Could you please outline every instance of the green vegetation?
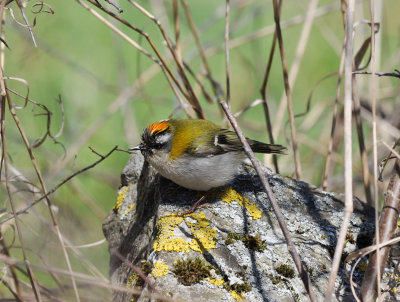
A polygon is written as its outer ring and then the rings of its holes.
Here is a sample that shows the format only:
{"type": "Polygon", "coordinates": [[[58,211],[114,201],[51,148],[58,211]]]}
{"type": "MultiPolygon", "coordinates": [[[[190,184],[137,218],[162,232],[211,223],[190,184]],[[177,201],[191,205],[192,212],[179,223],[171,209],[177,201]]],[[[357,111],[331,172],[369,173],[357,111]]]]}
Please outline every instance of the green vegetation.
{"type": "Polygon", "coordinates": [[[210,271],[214,267],[206,264],[202,258],[196,257],[195,259],[189,258],[186,260],[177,260],[172,271],[180,283],[187,286],[195,284],[211,276],[210,271]]]}

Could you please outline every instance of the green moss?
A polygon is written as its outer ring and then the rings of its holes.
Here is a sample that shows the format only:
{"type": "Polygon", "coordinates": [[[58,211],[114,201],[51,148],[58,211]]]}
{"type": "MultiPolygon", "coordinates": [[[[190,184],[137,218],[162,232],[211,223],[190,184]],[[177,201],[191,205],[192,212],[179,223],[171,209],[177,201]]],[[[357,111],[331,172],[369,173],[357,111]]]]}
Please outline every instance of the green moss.
{"type": "Polygon", "coordinates": [[[236,241],[240,240],[244,243],[246,247],[252,250],[259,251],[263,251],[266,247],[265,240],[261,240],[259,234],[257,234],[253,236],[247,234],[243,237],[239,234],[233,233],[229,233],[228,232],[226,240],[225,238],[225,244],[228,245],[233,244],[235,240],[236,241]]]}
{"type": "Polygon", "coordinates": [[[265,249],[266,247],[266,245],[265,240],[261,240],[259,234],[257,234],[254,236],[253,236],[246,234],[244,238],[242,240],[245,245],[250,249],[257,251],[261,251],[265,249]]]}
{"type": "Polygon", "coordinates": [[[268,276],[273,284],[275,285],[280,283],[281,282],[287,280],[278,275],[269,274],[268,276]]]}
{"type": "Polygon", "coordinates": [[[245,292],[249,292],[251,289],[251,285],[245,281],[246,282],[240,283],[235,283],[227,287],[228,291],[232,291],[233,290],[240,294],[245,292]]]}
{"type": "Polygon", "coordinates": [[[142,263],[141,265],[141,269],[145,275],[146,275],[150,274],[152,270],[154,267],[154,266],[153,262],[148,261],[144,260],[142,260],[141,263],[142,263]]]}
{"type": "MultiPolygon", "coordinates": [[[[127,286],[132,287],[143,287],[145,283],[144,281],[138,274],[134,273],[130,276],[130,277],[127,282],[127,286]]],[[[142,260],[141,263],[140,268],[144,274],[145,275],[146,275],[150,274],[153,268],[153,263],[145,260],[142,260]]]]}
{"type": "Polygon", "coordinates": [[[294,269],[290,266],[286,264],[282,264],[275,268],[275,269],[279,274],[287,278],[293,278],[295,277],[295,273],[294,269]]]}
{"type": "Polygon", "coordinates": [[[205,263],[203,259],[196,257],[195,259],[189,258],[186,260],[177,260],[174,265],[174,267],[172,271],[180,283],[187,286],[195,284],[206,278],[211,276],[210,270],[214,267],[205,263]]]}
{"type": "Polygon", "coordinates": [[[227,237],[225,241],[225,244],[228,245],[233,244],[235,240],[241,240],[242,238],[240,234],[233,233],[229,233],[228,232],[227,237]]]}
{"type": "Polygon", "coordinates": [[[345,244],[349,243],[348,242],[352,244],[355,244],[356,242],[352,234],[350,233],[346,233],[346,235],[345,244]]]}

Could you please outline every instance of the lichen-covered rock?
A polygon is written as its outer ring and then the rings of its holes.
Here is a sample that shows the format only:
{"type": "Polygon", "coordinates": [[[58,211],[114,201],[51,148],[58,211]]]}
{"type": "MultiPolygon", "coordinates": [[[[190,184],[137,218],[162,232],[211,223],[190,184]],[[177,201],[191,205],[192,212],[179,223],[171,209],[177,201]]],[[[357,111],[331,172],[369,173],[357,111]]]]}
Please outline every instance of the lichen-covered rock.
{"type": "MultiPolygon", "coordinates": [[[[103,229],[111,250],[117,249],[122,256],[145,272],[160,293],[177,301],[234,301],[242,298],[251,301],[308,301],[302,282],[298,275],[266,193],[262,190],[258,177],[251,166],[244,166],[233,183],[216,191],[207,197],[208,207],[199,209],[191,214],[180,216],[177,212],[188,208],[201,197],[201,193],[184,189],[161,177],[145,162],[140,154],[134,154],[122,174],[122,183],[116,204],[104,223],[103,229]]],[[[343,203],[334,195],[311,187],[306,183],[278,175],[265,168],[265,173],[273,190],[301,258],[308,270],[318,301],[324,296],[328,281],[332,258],[343,215],[343,203]]],[[[372,209],[355,198],[355,209],[347,236],[344,254],[371,243],[373,228],[372,209]]],[[[144,282],[127,264],[111,252],[110,271],[113,284],[126,287],[143,286],[144,282]]],[[[351,298],[345,267],[341,266],[335,288],[336,298],[341,301],[351,298]]],[[[130,301],[133,297],[130,293],[114,291],[114,301],[130,301]]],[[[356,271],[355,281],[359,282],[362,274],[356,271]]],[[[146,301],[146,295],[142,294],[137,300],[146,301]]]]}

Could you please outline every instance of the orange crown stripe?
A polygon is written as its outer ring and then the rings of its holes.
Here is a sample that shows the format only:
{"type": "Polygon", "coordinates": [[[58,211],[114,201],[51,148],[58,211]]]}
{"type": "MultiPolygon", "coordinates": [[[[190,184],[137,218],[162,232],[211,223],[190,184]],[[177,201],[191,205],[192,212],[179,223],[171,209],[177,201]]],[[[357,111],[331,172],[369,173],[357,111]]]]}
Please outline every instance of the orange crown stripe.
{"type": "Polygon", "coordinates": [[[160,122],[154,123],[149,126],[148,129],[150,133],[151,134],[158,133],[164,131],[168,128],[168,122],[166,121],[162,121],[160,122]]]}

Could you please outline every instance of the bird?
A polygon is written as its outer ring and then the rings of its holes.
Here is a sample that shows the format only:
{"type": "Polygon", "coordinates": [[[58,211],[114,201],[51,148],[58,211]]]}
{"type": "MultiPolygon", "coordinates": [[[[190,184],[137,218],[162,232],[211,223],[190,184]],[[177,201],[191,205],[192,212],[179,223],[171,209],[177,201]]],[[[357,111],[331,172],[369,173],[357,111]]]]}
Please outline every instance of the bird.
{"type": "MultiPolygon", "coordinates": [[[[224,186],[231,182],[239,172],[240,165],[247,157],[241,142],[235,132],[221,127],[211,121],[202,119],[183,119],[173,118],[153,123],[144,129],[141,139],[141,143],[137,146],[129,149],[129,151],[140,151],[148,163],[152,166],[164,177],[185,188],[198,191],[207,191],[224,186]]],[[[281,145],[264,143],[246,138],[253,152],[262,153],[284,154],[286,148],[281,145]]]]}

